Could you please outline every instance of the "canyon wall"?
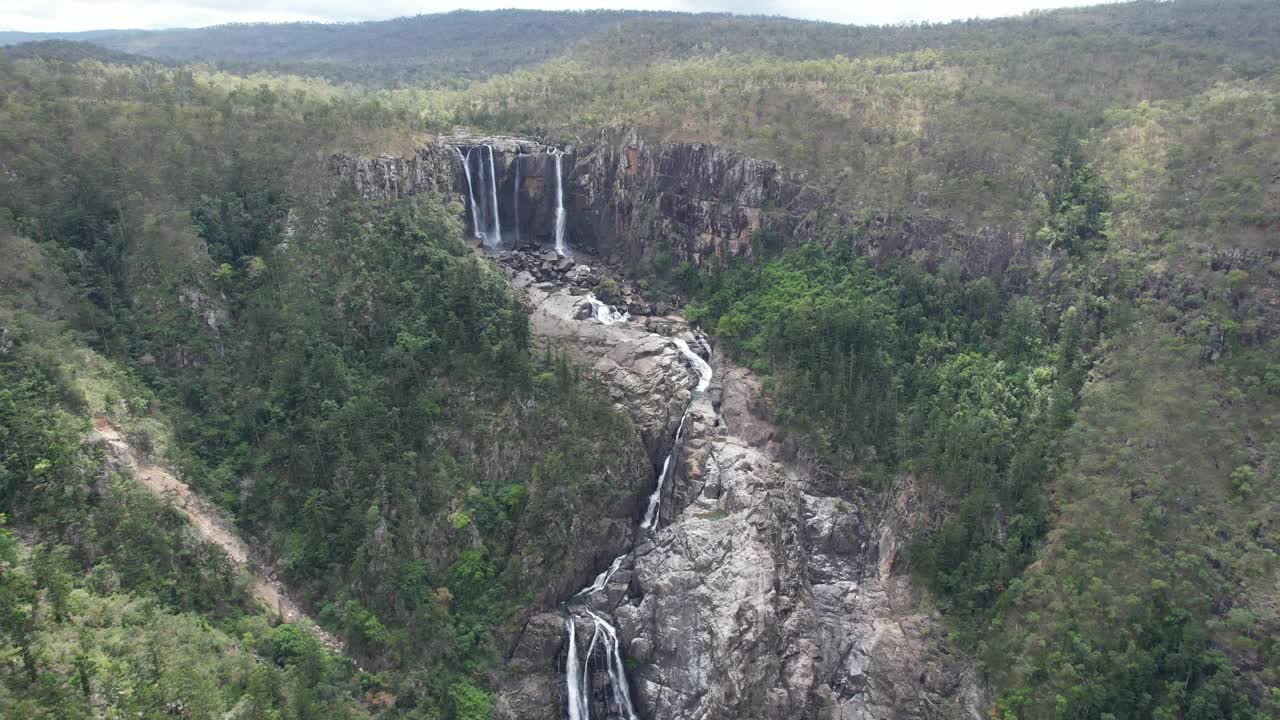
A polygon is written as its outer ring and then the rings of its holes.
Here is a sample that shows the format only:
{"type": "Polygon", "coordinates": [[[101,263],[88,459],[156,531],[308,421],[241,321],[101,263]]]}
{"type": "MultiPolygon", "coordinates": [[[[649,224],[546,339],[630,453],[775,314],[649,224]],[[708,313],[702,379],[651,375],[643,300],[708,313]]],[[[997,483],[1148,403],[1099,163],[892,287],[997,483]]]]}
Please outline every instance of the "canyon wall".
{"type": "MultiPolygon", "coordinates": [[[[946,263],[965,276],[995,275],[1027,259],[1021,236],[986,227],[966,228],[924,213],[901,217],[877,216],[846,205],[775,164],[714,144],[649,141],[630,129],[616,128],[600,132],[594,139],[561,148],[567,245],[574,254],[612,265],[669,252],[673,259],[707,267],[716,257],[749,255],[818,238],[831,242],[846,242],[871,259],[910,255],[933,269],[946,263]]],[[[490,195],[496,194],[503,248],[553,248],[556,180],[551,146],[537,140],[499,136],[443,136],[406,158],[386,156],[370,159],[336,156],[329,159],[329,170],[343,188],[365,198],[405,196],[424,191],[449,193],[469,208],[465,215],[469,235],[475,235],[477,213],[471,210],[471,196],[475,197],[482,231],[493,222],[490,195]],[[495,194],[488,186],[486,146],[493,152],[495,194]],[[470,191],[462,162],[469,152],[473,177],[470,191]]]]}

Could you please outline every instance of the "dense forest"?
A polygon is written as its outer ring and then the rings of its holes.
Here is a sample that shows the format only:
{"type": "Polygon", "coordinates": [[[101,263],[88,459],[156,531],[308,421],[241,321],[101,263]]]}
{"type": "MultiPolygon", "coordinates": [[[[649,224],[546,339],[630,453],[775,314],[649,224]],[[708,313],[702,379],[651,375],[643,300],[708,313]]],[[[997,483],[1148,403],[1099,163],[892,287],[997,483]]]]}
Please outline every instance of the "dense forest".
{"type": "Polygon", "coordinates": [[[1280,440],[1280,124],[1280,10],[1266,0],[1128,2],[990,21],[870,28],[767,18],[659,13],[461,13],[347,25],[228,26],[201,30],[99,33],[0,49],[0,551],[0,703],[6,717],[488,718],[503,655],[526,610],[565,596],[555,565],[583,536],[573,514],[614,512],[627,502],[619,478],[646,470],[629,422],[570,359],[541,345],[503,276],[466,247],[457,199],[427,194],[384,204],[334,195],[322,164],[331,153],[403,153],[458,126],[573,142],[623,123],[655,141],[717,142],[781,164],[843,207],[851,222],[814,221],[806,241],[787,245],[759,230],[752,254],[699,264],[657,241],[627,268],[644,286],[684,298],[685,310],[735,360],[761,375],[771,414],[857,503],[874,506],[910,477],[925,498],[905,556],[912,576],[991,688],[993,718],[1280,718],[1280,440]],[[93,416],[106,416],[223,511],[346,646],[340,654],[252,601],[246,576],[186,527],[181,513],[137,489],[85,437],[93,416]],[[971,273],[960,245],[930,255],[866,257],[851,248],[926,220],[1013,239],[1018,259],[998,274],[971,273]]]}
{"type": "Polygon", "coordinates": [[[378,208],[309,203],[306,142],[394,126],[395,114],[383,107],[357,121],[341,96],[304,91],[286,93],[178,70],[90,68],[37,62],[5,66],[6,225],[4,284],[4,511],[50,541],[16,560],[11,611],[28,613],[29,671],[7,679],[32,716],[101,710],[153,713],[178,702],[212,718],[237,702],[263,706],[257,717],[332,717],[316,694],[360,693],[375,708],[381,692],[421,716],[483,717],[488,700],[481,689],[507,622],[548,582],[521,552],[553,561],[573,530],[563,525],[565,507],[615,500],[609,478],[641,460],[618,443],[628,423],[579,382],[570,366],[531,344],[526,315],[502,279],[463,246],[457,213],[431,198],[378,208]],[[87,488],[80,479],[96,475],[93,450],[77,441],[88,414],[107,414],[234,517],[243,534],[269,544],[294,586],[307,588],[321,623],[336,630],[369,671],[332,681],[320,648],[264,625],[270,618],[256,614],[219,552],[192,546],[175,513],[106,478],[87,488]],[[97,579],[73,617],[97,607],[155,607],[133,620],[147,633],[165,633],[160,623],[204,622],[241,641],[230,659],[211,658],[199,699],[172,688],[114,698],[74,669],[77,629],[27,564],[60,562],[68,574],[97,579]],[[280,661],[272,673],[256,679],[257,656],[280,661]]]}

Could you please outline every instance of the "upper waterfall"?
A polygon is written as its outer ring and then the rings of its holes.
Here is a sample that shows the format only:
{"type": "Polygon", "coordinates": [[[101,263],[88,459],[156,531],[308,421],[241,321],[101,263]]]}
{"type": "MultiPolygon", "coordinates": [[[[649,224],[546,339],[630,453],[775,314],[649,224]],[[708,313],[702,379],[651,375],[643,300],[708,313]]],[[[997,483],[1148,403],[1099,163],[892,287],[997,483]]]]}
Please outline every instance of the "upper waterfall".
{"type": "Polygon", "coordinates": [[[472,177],[470,169],[470,155],[474,147],[469,149],[465,155],[456,146],[454,148],[462,159],[464,171],[467,183],[474,237],[477,239],[483,239],[483,234],[479,220],[477,204],[476,198],[473,187],[472,177]]]}
{"type": "Polygon", "coordinates": [[[488,157],[489,176],[491,191],[493,219],[492,236],[486,238],[486,246],[493,248],[500,246],[502,241],[501,234],[501,225],[499,217],[499,207],[493,149],[491,145],[485,145],[488,157]]]}
{"type": "Polygon", "coordinates": [[[568,250],[564,238],[566,222],[566,213],[563,203],[563,192],[562,161],[563,151],[553,150],[556,180],[556,204],[554,229],[555,247],[557,253],[562,256],[568,255],[568,250]]]}

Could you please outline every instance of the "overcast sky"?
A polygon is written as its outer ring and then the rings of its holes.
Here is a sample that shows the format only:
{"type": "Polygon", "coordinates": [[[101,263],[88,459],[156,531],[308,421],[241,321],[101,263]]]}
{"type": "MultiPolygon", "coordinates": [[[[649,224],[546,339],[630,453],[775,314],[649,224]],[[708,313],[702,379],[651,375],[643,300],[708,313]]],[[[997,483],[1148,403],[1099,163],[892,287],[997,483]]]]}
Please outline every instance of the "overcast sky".
{"type": "Polygon", "coordinates": [[[513,7],[548,9],[584,9],[600,7],[689,11],[725,11],[770,14],[847,23],[870,24],[948,20],[975,17],[992,17],[1019,14],[1033,9],[1092,4],[1100,0],[923,0],[795,0],[632,0],[623,4],[586,0],[507,0],[468,2],[464,0],[384,0],[378,3],[347,0],[0,0],[0,30],[47,32],[113,28],[195,27],[234,22],[322,21],[326,22],[369,20],[447,11],[461,8],[478,10],[513,7]]]}

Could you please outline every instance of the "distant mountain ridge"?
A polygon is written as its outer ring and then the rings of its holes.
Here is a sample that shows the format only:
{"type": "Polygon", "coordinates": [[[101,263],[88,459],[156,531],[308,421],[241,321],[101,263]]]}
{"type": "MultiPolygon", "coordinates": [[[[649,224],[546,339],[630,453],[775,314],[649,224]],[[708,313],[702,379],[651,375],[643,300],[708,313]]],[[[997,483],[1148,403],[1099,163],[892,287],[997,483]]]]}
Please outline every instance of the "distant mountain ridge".
{"type": "Polygon", "coordinates": [[[206,61],[234,71],[273,70],[379,85],[417,84],[440,85],[462,84],[544,61],[562,54],[570,45],[595,32],[629,20],[678,15],[637,11],[564,11],[501,10],[480,12],[464,11],[355,23],[270,23],[232,24],[193,29],[141,30],[103,30],[72,33],[0,33],[0,45],[50,40],[90,41],[115,51],[181,61],[206,61]]]}

